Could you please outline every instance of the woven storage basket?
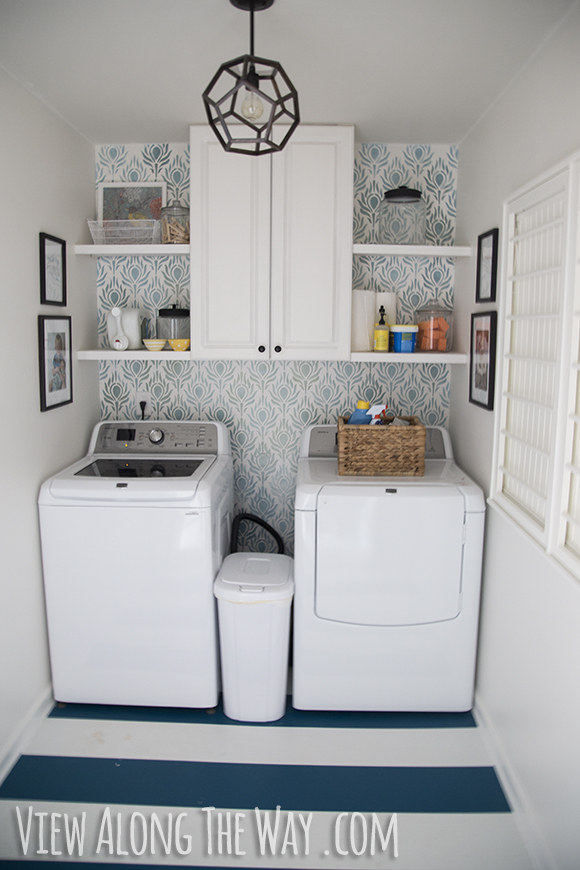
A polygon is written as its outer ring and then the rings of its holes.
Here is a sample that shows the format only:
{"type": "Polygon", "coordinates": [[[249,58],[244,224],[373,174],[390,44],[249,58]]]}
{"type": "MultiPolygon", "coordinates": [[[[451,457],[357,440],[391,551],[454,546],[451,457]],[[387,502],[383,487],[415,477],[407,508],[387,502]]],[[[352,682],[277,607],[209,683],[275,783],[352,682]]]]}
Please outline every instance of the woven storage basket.
{"type": "Polygon", "coordinates": [[[395,476],[422,476],[425,472],[425,448],[426,428],[416,416],[400,418],[409,421],[410,426],[376,425],[347,425],[347,417],[338,417],[338,467],[339,475],[395,476]]]}

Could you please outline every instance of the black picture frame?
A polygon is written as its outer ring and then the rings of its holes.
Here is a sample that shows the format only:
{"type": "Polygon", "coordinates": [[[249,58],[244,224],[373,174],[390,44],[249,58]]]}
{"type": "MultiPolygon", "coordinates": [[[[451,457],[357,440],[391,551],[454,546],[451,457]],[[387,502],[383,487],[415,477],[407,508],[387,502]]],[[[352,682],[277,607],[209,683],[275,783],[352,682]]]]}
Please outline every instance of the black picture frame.
{"type": "Polygon", "coordinates": [[[487,303],[496,301],[499,234],[498,227],[478,236],[476,286],[476,303],[487,303]]]}
{"type": "Polygon", "coordinates": [[[470,360],[469,401],[473,404],[488,410],[493,410],[494,404],[495,372],[497,333],[497,311],[490,311],[481,313],[476,312],[471,315],[471,341],[470,360]]]}
{"type": "Polygon", "coordinates": [[[71,403],[73,399],[72,387],[72,320],[71,316],[47,315],[38,315],[38,324],[39,373],[40,381],[40,408],[42,412],[71,403]]]}
{"type": "Polygon", "coordinates": [[[67,306],[66,256],[66,241],[42,232],[39,235],[40,259],[40,300],[43,305],[67,306]]]}

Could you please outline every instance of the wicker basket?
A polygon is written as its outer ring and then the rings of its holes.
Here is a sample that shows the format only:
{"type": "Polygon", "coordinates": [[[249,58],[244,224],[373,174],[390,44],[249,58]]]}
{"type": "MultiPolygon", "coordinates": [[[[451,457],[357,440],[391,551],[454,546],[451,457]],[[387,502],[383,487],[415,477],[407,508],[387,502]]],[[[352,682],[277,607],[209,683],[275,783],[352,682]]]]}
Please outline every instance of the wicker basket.
{"type": "Polygon", "coordinates": [[[347,417],[338,417],[338,467],[339,475],[394,476],[422,476],[425,472],[425,450],[426,428],[416,416],[400,418],[409,421],[410,426],[376,425],[347,425],[347,417]]]}

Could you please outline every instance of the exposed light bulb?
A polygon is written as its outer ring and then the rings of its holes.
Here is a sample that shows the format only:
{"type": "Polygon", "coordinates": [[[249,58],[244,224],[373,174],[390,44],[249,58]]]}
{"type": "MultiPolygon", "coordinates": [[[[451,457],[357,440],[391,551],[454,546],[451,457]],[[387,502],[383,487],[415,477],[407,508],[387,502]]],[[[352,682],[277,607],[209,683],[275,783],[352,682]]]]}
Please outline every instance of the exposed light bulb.
{"type": "Polygon", "coordinates": [[[258,95],[254,91],[246,89],[246,96],[241,104],[241,111],[243,116],[248,120],[258,120],[262,115],[264,111],[264,106],[258,95]]]}

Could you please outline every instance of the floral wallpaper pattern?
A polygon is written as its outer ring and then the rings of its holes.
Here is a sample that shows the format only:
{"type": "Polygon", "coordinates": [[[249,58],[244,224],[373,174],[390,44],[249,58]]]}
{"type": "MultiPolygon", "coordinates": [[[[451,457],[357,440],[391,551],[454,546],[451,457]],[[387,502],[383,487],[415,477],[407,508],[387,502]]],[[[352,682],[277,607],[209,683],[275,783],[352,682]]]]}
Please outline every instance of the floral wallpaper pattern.
{"type": "MultiPolygon", "coordinates": [[[[149,392],[154,419],[215,419],[228,426],[234,459],[236,511],[260,515],[281,533],[291,554],[293,546],[293,498],[301,433],[309,424],[334,422],[339,414],[348,414],[358,400],[385,401],[398,414],[416,414],[426,425],[446,425],[449,405],[449,367],[439,363],[409,366],[390,360],[379,364],[356,362],[254,361],[125,360],[100,362],[101,411],[103,419],[137,419],[137,390],[149,392]]],[[[354,242],[376,242],[377,210],[385,189],[403,184],[420,187],[426,199],[429,244],[453,245],[455,223],[457,150],[454,146],[390,145],[359,145],[355,153],[354,184],[354,242]]],[[[173,304],[189,308],[189,259],[168,254],[163,256],[99,258],[97,274],[100,347],[106,347],[106,313],[114,306],[141,306],[153,316],[157,309],[173,304]]],[[[434,299],[453,307],[453,260],[449,258],[360,256],[353,258],[353,288],[396,291],[399,297],[399,322],[412,322],[415,309],[434,299]]],[[[179,198],[183,204],[189,204],[188,147],[184,144],[97,146],[96,181],[167,181],[168,199],[179,198]]],[[[245,551],[273,549],[273,541],[259,528],[245,523],[240,530],[240,545],[245,551]]]]}

